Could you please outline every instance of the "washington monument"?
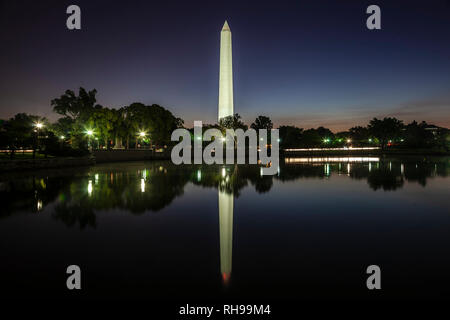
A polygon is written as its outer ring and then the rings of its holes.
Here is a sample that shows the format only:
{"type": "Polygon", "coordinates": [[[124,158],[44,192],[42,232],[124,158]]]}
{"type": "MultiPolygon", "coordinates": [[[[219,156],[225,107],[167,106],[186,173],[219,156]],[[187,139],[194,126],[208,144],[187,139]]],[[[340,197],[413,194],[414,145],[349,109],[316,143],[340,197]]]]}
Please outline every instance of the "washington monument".
{"type": "Polygon", "coordinates": [[[232,46],[231,31],[226,20],[221,31],[220,50],[220,63],[219,86],[218,118],[219,122],[221,118],[233,115],[234,111],[233,102],[233,83],[232,60],[232,46]]]}

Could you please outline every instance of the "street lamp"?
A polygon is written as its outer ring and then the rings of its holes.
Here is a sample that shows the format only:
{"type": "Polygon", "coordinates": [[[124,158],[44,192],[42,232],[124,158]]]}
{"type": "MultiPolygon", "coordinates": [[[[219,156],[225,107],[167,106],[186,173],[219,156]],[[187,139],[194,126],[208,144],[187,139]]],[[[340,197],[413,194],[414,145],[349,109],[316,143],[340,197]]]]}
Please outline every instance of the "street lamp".
{"type": "MultiPolygon", "coordinates": [[[[142,140],[146,137],[146,133],[145,131],[141,131],[138,133],[138,137],[140,137],[142,141],[144,141],[142,140]]],[[[138,139],[136,139],[136,147],[138,147],[138,139]]],[[[140,143],[139,146],[140,147],[141,147],[140,143]]]]}
{"type": "MultiPolygon", "coordinates": [[[[43,124],[39,122],[37,122],[34,124],[36,128],[37,140],[37,149],[40,149],[39,132],[39,130],[43,128],[43,124]]],[[[33,160],[35,156],[34,150],[33,153],[33,160]]]]}
{"type": "Polygon", "coordinates": [[[93,130],[90,129],[86,131],[86,133],[88,136],[88,150],[89,148],[92,152],[91,141],[91,137],[93,134],[94,133],[93,130]]]}

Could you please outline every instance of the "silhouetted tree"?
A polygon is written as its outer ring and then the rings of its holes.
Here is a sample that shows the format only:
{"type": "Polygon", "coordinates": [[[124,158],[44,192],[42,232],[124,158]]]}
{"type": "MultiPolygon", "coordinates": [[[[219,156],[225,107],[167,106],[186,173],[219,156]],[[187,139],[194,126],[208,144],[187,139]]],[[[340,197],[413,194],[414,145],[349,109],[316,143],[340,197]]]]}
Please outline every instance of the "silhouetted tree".
{"type": "Polygon", "coordinates": [[[372,119],[369,124],[368,127],[370,134],[377,138],[379,141],[382,149],[384,150],[389,140],[392,140],[399,137],[402,131],[403,125],[402,121],[395,118],[385,117],[382,121],[376,118],[372,119]]]}
{"type": "Polygon", "coordinates": [[[367,143],[370,138],[370,133],[368,127],[356,126],[349,129],[349,138],[353,140],[351,141],[362,143],[367,143]]]}
{"type": "Polygon", "coordinates": [[[328,129],[323,127],[320,127],[316,129],[310,129],[303,131],[303,133],[301,137],[301,142],[302,146],[307,147],[317,147],[322,145],[326,146],[330,146],[334,138],[334,136],[332,132],[328,129]]]}
{"type": "Polygon", "coordinates": [[[279,129],[280,147],[284,149],[288,148],[292,148],[299,147],[299,146],[301,142],[301,137],[303,130],[304,129],[293,126],[280,126],[279,129]]]}
{"type": "Polygon", "coordinates": [[[5,122],[3,127],[8,146],[11,152],[11,158],[14,157],[15,150],[22,148],[33,148],[33,158],[38,145],[39,139],[45,135],[48,125],[48,121],[44,118],[37,116],[24,113],[19,113],[12,118],[5,122]],[[43,124],[43,127],[39,129],[35,126],[38,122],[43,124]]]}
{"type": "Polygon", "coordinates": [[[264,129],[270,130],[273,128],[273,124],[270,118],[265,116],[258,116],[255,120],[251,125],[250,127],[255,130],[264,129]]]}
{"type": "Polygon", "coordinates": [[[221,128],[224,133],[226,129],[235,129],[233,130],[240,129],[247,130],[248,126],[244,124],[242,120],[240,115],[236,113],[234,115],[222,118],[219,122],[219,127],[221,128]]]}
{"type": "Polygon", "coordinates": [[[433,134],[428,130],[425,129],[429,126],[426,122],[421,122],[419,125],[415,120],[409,124],[405,126],[405,130],[404,134],[405,140],[405,144],[410,147],[426,147],[432,145],[434,138],[433,134]]]}

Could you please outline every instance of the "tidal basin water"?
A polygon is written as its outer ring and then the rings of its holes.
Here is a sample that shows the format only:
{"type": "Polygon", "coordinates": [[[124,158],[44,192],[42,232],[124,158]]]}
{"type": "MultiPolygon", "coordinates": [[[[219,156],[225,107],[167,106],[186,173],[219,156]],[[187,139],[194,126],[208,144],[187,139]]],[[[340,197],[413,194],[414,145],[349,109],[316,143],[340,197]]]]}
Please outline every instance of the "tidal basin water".
{"type": "Polygon", "coordinates": [[[1,210],[0,221],[0,279],[2,295],[15,298],[142,298],[154,301],[175,299],[186,302],[198,299],[217,301],[232,299],[251,301],[310,299],[369,299],[450,298],[450,159],[442,157],[382,158],[346,158],[281,158],[277,176],[263,176],[257,165],[176,166],[168,162],[141,162],[113,163],[88,167],[1,174],[0,179],[1,210]],[[66,289],[66,267],[73,264],[79,265],[82,273],[82,290],[76,293],[66,289]],[[373,264],[381,267],[381,290],[377,292],[366,290],[366,267],[373,264]]]}

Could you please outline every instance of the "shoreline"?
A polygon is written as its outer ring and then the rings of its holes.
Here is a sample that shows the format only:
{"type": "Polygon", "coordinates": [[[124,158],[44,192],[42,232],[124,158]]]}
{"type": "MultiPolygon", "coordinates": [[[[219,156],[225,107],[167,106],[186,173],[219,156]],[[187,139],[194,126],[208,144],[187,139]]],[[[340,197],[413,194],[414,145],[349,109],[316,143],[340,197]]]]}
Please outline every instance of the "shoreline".
{"type": "Polygon", "coordinates": [[[292,151],[280,151],[280,156],[288,157],[297,156],[323,157],[338,156],[379,156],[383,157],[388,156],[409,156],[413,155],[418,156],[450,156],[450,152],[440,150],[426,149],[401,149],[383,150],[379,149],[375,150],[356,150],[349,149],[345,150],[324,150],[326,151],[318,150],[292,151]]]}
{"type": "MultiPolygon", "coordinates": [[[[150,150],[113,150],[109,151],[103,150],[98,151],[94,151],[91,156],[76,158],[65,158],[27,159],[0,160],[0,172],[20,171],[21,170],[29,171],[43,169],[64,168],[90,166],[100,163],[129,162],[138,161],[170,160],[170,152],[165,152],[157,153],[150,150]]],[[[431,150],[416,150],[411,149],[407,150],[372,150],[369,152],[366,150],[347,150],[321,151],[317,150],[313,151],[280,151],[280,158],[311,157],[343,157],[362,156],[369,157],[374,156],[383,158],[393,156],[434,156],[443,157],[450,156],[450,153],[441,151],[431,150]]]]}

